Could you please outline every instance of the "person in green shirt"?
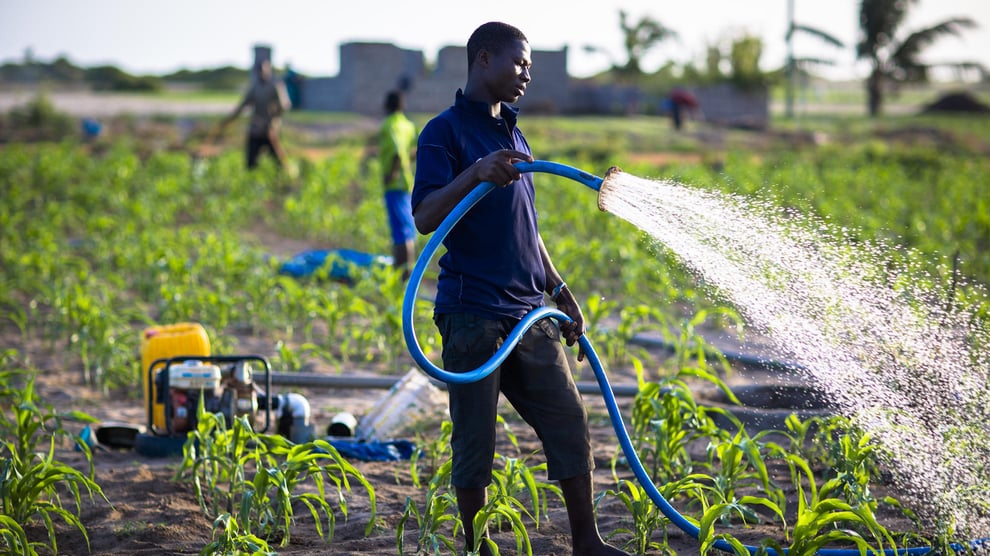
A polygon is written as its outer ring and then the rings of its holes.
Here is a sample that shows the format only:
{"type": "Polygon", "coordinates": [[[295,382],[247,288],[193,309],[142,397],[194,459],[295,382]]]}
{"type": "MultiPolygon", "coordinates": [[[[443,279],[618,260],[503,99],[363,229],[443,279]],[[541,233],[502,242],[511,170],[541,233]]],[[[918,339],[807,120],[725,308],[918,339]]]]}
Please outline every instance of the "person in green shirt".
{"type": "Polygon", "coordinates": [[[384,200],[392,238],[394,267],[403,270],[403,278],[408,278],[415,255],[414,239],[416,235],[416,231],[411,209],[410,194],[413,182],[412,159],[417,143],[418,131],[414,123],[405,116],[404,109],[404,100],[401,92],[393,91],[386,94],[385,107],[386,116],[380,127],[378,137],[378,158],[384,186],[384,200]]]}

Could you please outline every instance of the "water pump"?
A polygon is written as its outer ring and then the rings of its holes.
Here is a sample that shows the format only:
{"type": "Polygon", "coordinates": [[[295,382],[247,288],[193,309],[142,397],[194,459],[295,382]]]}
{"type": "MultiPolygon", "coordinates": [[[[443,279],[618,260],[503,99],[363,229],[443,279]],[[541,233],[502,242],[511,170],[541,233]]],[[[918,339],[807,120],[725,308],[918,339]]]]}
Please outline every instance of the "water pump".
{"type": "Polygon", "coordinates": [[[149,368],[149,381],[155,385],[155,396],[149,400],[148,415],[148,430],[158,436],[183,437],[197,427],[200,402],[206,412],[222,415],[229,427],[235,419],[246,418],[256,432],[267,433],[275,420],[277,433],[297,443],[312,440],[313,428],[308,400],[302,395],[293,393],[272,396],[271,391],[271,374],[269,362],[261,356],[244,356],[180,356],[156,360],[149,368]],[[163,416],[162,420],[154,419],[155,414],[163,416]]]}
{"type": "Polygon", "coordinates": [[[260,390],[254,382],[254,371],[250,361],[244,359],[220,366],[212,362],[198,359],[189,359],[173,364],[168,364],[155,378],[158,393],[165,408],[165,430],[170,434],[183,434],[197,427],[198,406],[201,400],[206,412],[223,414],[228,424],[245,415],[254,427],[258,411],[260,390]]]}

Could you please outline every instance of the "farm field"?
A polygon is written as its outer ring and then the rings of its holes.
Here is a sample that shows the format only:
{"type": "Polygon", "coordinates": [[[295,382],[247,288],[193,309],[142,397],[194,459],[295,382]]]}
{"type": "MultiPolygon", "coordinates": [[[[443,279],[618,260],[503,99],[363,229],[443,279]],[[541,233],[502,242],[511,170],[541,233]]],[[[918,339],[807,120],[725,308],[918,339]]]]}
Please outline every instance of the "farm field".
{"type": "MultiPolygon", "coordinates": [[[[373,119],[301,114],[290,117],[284,134],[293,165],[281,173],[266,161],[254,174],[243,171],[239,129],[213,140],[208,133],[216,115],[107,119],[105,136],[92,140],[0,142],[0,373],[4,408],[24,401],[27,378],[33,376],[37,405],[67,416],[52,457],[86,473],[87,453],[74,450],[71,439],[84,425],[76,410],[102,422],[142,423],[140,332],[156,324],[195,321],[205,325],[215,354],[257,353],[269,359],[275,371],[399,378],[414,365],[404,346],[398,317],[404,283],[389,267],[360,270],[354,283],[279,275],[277,263],[310,248],[389,251],[374,160],[363,159],[373,119]]],[[[906,546],[947,540],[932,527],[916,524],[889,499],[903,496],[852,425],[840,420],[820,428],[851,440],[843,454],[797,422],[786,435],[714,426],[715,413],[698,410],[700,393],[721,387],[780,381],[779,374],[736,364],[712,354],[722,348],[774,356],[731,306],[634,227],[597,209],[594,194],[558,178],[538,179],[541,226],[549,250],[583,303],[590,334],[615,384],[640,385],[640,395],[619,399],[623,415],[651,471],[682,511],[749,545],[772,539],[781,546],[828,537],[840,546],[906,546]],[[823,497],[856,509],[843,527],[791,531],[811,479],[823,497]],[[660,338],[672,349],[647,348],[632,341],[638,335],[660,338]],[[666,437],[679,429],[687,438],[666,437]]],[[[983,293],[990,280],[990,134],[983,118],[900,116],[873,122],[858,117],[813,116],[763,132],[720,129],[694,122],[678,135],[663,118],[531,118],[525,129],[538,158],[558,161],[602,175],[613,164],[640,177],[677,180],[695,187],[761,198],[848,229],[854,240],[894,243],[897,258],[943,300],[970,306],[984,320],[990,308],[983,293]]],[[[93,554],[196,554],[220,538],[242,550],[262,546],[230,525],[214,528],[215,518],[236,513],[235,479],[197,498],[194,477],[181,458],[150,459],[125,449],[92,451],[93,477],[107,499],[83,493],[78,515],[93,554]],[[209,508],[226,499],[228,508],[209,508]]],[[[432,493],[442,500],[443,429],[441,415],[403,431],[436,460],[385,462],[350,461],[354,472],[342,506],[333,491],[319,531],[306,504],[295,498],[292,525],[280,528],[254,513],[243,514],[272,551],[282,554],[398,554],[398,530],[406,553],[415,553],[417,543],[454,537],[451,521],[430,522],[426,507],[432,493]],[[373,503],[358,475],[375,488],[373,503]]],[[[640,503],[601,401],[586,394],[593,425],[600,529],[632,553],[697,554],[700,546],[640,503]]],[[[519,462],[532,467],[545,508],[524,487],[503,501],[519,515],[533,554],[570,554],[565,508],[542,479],[537,439],[508,407],[498,450],[506,469],[519,462]]],[[[303,388],[319,431],[341,410],[361,416],[384,394],[381,390],[303,388]]],[[[85,554],[88,545],[79,528],[53,514],[58,553],[85,554]]],[[[440,341],[430,321],[430,303],[417,307],[416,327],[428,355],[437,360],[440,341]]],[[[516,523],[503,519],[492,526],[502,551],[510,554],[522,537],[516,523]]],[[[34,513],[24,526],[29,541],[48,545],[48,527],[34,513]]],[[[275,451],[246,461],[249,474],[285,455],[275,451]]],[[[571,359],[580,381],[594,380],[590,368],[571,359]]],[[[61,504],[76,514],[73,497],[63,490],[61,504]]],[[[297,493],[313,493],[317,486],[302,480],[297,493]]],[[[34,452],[48,452],[48,440],[34,441],[34,452]]],[[[11,408],[0,425],[12,433],[11,408]]]]}

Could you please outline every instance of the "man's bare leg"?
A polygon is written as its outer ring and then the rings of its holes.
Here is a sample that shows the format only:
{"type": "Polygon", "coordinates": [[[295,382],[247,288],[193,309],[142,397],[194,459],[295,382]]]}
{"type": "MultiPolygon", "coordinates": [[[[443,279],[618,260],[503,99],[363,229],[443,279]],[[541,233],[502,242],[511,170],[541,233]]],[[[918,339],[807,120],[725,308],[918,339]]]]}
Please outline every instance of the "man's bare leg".
{"type": "MultiPolygon", "coordinates": [[[[455,487],[459,512],[460,512],[466,541],[465,553],[474,544],[475,536],[473,525],[473,520],[475,516],[487,503],[487,488],[465,488],[455,487]]],[[[484,556],[491,556],[491,552],[486,544],[481,544],[479,555],[484,556]]]]}
{"type": "Polygon", "coordinates": [[[627,553],[605,544],[599,533],[594,515],[593,500],[593,484],[591,472],[587,474],[559,481],[565,501],[571,530],[573,552],[574,556],[614,556],[627,555],[627,553]]]}

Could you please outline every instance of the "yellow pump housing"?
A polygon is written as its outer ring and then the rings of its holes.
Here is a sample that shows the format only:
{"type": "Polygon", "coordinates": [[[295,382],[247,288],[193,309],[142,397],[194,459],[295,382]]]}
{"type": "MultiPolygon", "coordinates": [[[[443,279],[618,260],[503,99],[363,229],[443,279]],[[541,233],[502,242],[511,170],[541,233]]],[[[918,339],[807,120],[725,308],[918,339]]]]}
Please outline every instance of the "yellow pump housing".
{"type": "Polygon", "coordinates": [[[193,322],[179,323],[149,327],[142,332],[141,341],[142,371],[144,386],[144,400],[146,408],[151,408],[151,422],[156,429],[163,430],[166,425],[164,401],[160,402],[154,377],[159,370],[165,367],[161,363],[154,369],[149,368],[156,360],[182,356],[210,356],[210,341],[205,329],[201,324],[193,322]]]}

